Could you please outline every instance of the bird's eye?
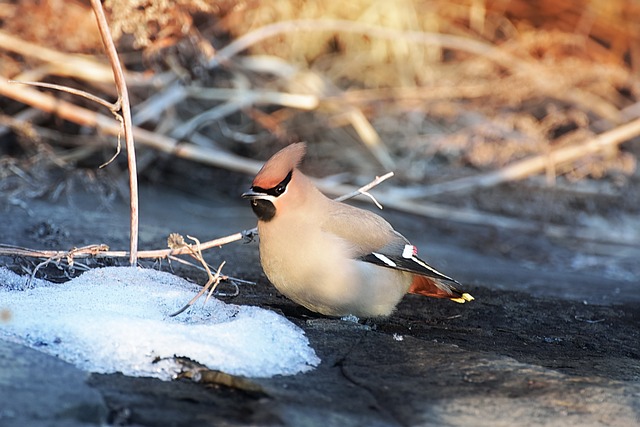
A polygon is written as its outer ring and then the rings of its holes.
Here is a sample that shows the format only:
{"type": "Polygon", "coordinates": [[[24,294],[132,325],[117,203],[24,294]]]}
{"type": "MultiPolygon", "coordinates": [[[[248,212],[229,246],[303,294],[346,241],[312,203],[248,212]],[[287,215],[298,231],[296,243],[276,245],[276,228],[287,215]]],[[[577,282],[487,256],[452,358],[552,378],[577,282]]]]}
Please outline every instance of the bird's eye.
{"type": "Polygon", "coordinates": [[[287,188],[287,186],[291,180],[293,172],[293,170],[288,173],[288,174],[278,185],[273,187],[269,190],[267,192],[272,195],[276,197],[280,196],[281,195],[286,192],[287,188]]]}

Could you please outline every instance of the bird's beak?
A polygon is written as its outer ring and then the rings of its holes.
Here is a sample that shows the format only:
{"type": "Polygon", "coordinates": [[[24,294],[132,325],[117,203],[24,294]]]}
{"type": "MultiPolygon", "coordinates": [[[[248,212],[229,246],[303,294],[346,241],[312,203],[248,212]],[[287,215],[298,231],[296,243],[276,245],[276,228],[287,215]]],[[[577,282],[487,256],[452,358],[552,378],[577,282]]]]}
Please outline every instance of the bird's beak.
{"type": "Polygon", "coordinates": [[[257,199],[262,199],[266,197],[264,196],[268,196],[267,194],[259,192],[257,192],[252,189],[250,189],[250,190],[242,194],[241,197],[243,198],[252,200],[257,199]]]}

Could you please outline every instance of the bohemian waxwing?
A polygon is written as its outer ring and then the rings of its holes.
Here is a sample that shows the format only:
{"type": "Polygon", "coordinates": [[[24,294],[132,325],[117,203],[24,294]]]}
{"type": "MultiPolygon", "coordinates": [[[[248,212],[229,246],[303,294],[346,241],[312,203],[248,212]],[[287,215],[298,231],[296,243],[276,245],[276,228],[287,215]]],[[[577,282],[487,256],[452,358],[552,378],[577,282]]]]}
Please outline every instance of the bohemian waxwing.
{"type": "Polygon", "coordinates": [[[417,257],[417,249],[385,220],[372,212],[334,201],[324,196],[298,168],[305,153],[305,143],[295,143],[284,148],[269,159],[256,176],[250,190],[241,196],[251,201],[252,208],[258,219],[259,248],[261,264],[268,278],[283,295],[313,311],[332,316],[376,317],[389,315],[406,292],[447,299],[462,303],[473,300],[472,296],[455,288],[455,280],[439,272],[417,257]]]}

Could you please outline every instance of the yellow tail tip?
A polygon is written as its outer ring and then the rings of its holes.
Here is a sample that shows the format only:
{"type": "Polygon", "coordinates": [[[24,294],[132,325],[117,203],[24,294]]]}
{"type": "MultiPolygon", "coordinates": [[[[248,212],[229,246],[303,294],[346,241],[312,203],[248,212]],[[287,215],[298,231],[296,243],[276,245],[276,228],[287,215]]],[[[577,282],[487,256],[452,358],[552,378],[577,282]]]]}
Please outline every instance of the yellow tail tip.
{"type": "Polygon", "coordinates": [[[475,298],[471,295],[468,293],[463,293],[460,297],[456,298],[451,298],[451,301],[453,301],[461,304],[467,302],[473,301],[475,298]]]}

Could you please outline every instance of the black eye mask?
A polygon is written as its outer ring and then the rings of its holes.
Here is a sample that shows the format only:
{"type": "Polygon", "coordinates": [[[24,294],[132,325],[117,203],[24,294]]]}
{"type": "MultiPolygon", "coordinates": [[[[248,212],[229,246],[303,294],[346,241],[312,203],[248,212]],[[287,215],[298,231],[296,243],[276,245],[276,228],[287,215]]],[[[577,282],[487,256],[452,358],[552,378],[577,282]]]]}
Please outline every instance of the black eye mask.
{"type": "Polygon", "coordinates": [[[293,169],[287,175],[280,183],[273,187],[269,189],[265,189],[261,187],[257,186],[252,186],[252,190],[257,193],[262,193],[276,197],[280,196],[282,194],[286,191],[287,186],[291,180],[293,169]]]}

